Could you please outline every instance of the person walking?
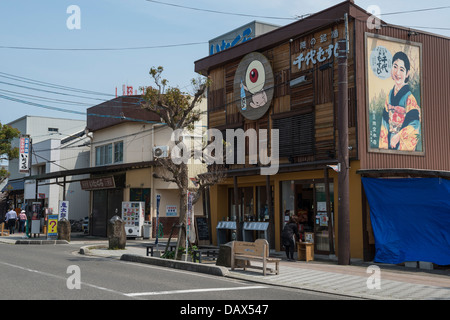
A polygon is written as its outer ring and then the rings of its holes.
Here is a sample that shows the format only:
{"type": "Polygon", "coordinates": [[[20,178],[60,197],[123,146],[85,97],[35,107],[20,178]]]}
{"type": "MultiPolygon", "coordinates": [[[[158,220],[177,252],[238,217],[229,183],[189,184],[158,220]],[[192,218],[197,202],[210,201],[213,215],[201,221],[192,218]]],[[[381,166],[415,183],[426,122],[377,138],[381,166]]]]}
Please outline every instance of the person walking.
{"type": "Polygon", "coordinates": [[[22,210],[19,215],[19,232],[22,233],[25,231],[25,222],[27,221],[27,217],[25,211],[26,210],[22,210]]]}
{"type": "Polygon", "coordinates": [[[299,237],[297,217],[295,216],[291,216],[289,221],[284,227],[281,235],[282,241],[283,246],[285,247],[287,259],[289,261],[294,261],[293,254],[294,256],[295,244],[297,239],[298,241],[299,237]]]}
{"type": "Polygon", "coordinates": [[[11,210],[6,213],[5,220],[7,223],[10,233],[10,234],[14,234],[15,232],[15,226],[17,219],[17,215],[15,211],[11,209],[11,210]]]}

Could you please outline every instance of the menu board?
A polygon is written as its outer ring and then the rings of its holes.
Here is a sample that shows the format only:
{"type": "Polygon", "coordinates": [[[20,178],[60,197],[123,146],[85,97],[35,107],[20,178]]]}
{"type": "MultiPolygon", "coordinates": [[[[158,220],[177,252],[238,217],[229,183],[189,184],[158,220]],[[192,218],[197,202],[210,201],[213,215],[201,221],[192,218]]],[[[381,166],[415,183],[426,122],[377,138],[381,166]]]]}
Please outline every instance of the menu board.
{"type": "Polygon", "coordinates": [[[196,223],[198,235],[198,240],[209,240],[209,233],[208,222],[206,217],[196,217],[196,223]]]}

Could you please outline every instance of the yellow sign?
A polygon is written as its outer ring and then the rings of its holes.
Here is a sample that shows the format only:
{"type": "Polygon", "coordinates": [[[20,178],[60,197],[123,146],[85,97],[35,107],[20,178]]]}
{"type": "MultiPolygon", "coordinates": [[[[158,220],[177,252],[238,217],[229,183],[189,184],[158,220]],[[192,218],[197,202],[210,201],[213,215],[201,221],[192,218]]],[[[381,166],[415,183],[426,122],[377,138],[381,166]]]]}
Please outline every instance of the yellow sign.
{"type": "Polygon", "coordinates": [[[48,218],[48,231],[47,235],[50,236],[56,236],[57,234],[57,233],[58,215],[49,215],[48,218]]]}

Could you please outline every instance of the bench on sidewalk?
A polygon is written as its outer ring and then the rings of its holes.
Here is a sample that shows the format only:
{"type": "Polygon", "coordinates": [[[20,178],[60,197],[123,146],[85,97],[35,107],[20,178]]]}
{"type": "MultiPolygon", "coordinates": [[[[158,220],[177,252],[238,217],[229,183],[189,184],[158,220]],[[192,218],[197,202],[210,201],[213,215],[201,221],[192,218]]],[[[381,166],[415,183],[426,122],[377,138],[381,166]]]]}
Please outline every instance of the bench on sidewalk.
{"type": "MultiPolygon", "coordinates": [[[[145,244],[144,247],[146,247],[146,256],[149,256],[149,253],[153,258],[154,250],[155,246],[156,248],[156,244],[145,244]]],[[[176,249],[176,245],[171,244],[169,245],[170,251],[174,251],[176,249]]],[[[166,247],[165,245],[160,245],[161,248],[166,247]]]]}
{"type": "Polygon", "coordinates": [[[279,275],[279,263],[282,259],[269,257],[269,245],[266,239],[258,239],[254,242],[234,241],[232,242],[231,257],[231,270],[237,267],[237,260],[243,260],[244,262],[243,269],[249,268],[262,269],[265,277],[267,271],[274,272],[279,275]],[[262,262],[263,267],[251,265],[251,261],[255,261],[262,262]],[[267,267],[267,263],[275,263],[275,270],[267,267]]]}
{"type": "Polygon", "coordinates": [[[199,261],[199,263],[202,263],[202,256],[206,255],[207,259],[208,258],[212,257],[213,260],[216,260],[218,255],[219,249],[220,248],[199,248],[195,250],[193,250],[193,262],[199,261]]]}

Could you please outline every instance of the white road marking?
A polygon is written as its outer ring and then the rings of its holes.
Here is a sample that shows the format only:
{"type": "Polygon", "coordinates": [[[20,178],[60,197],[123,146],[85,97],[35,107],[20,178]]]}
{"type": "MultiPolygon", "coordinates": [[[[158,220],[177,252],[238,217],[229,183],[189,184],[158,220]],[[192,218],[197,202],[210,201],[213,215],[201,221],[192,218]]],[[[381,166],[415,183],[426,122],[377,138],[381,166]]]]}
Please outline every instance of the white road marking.
{"type": "Polygon", "coordinates": [[[161,291],[147,292],[137,293],[133,293],[125,294],[126,296],[133,297],[139,296],[158,295],[182,294],[189,293],[198,293],[220,291],[230,291],[239,290],[260,289],[267,288],[267,286],[250,286],[246,287],[242,287],[222,288],[215,288],[193,289],[181,290],[161,291]]]}
{"type": "MultiPolygon", "coordinates": [[[[242,290],[267,288],[267,286],[254,286],[242,287],[220,288],[191,289],[183,290],[161,291],[152,292],[134,293],[130,293],[126,294],[122,292],[88,283],[84,282],[81,282],[81,285],[91,287],[96,289],[113,293],[129,297],[134,297],[156,295],[183,294],[188,293],[202,292],[225,291],[242,290]]],[[[29,272],[38,274],[49,277],[56,278],[62,280],[67,280],[66,277],[59,276],[45,272],[16,265],[0,261],[0,264],[29,272]]]]}
{"type": "MultiPolygon", "coordinates": [[[[3,262],[0,262],[0,264],[1,264],[33,273],[34,273],[62,280],[67,280],[67,277],[63,277],[48,273],[37,270],[32,269],[20,266],[7,263],[3,262]]],[[[126,295],[123,293],[115,290],[102,287],[84,282],[81,282],[81,285],[88,286],[97,289],[117,294],[122,295],[126,295]]]]}

